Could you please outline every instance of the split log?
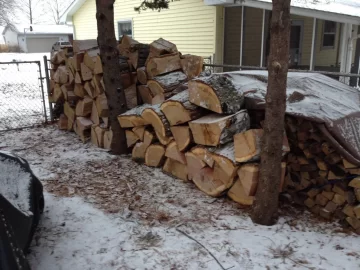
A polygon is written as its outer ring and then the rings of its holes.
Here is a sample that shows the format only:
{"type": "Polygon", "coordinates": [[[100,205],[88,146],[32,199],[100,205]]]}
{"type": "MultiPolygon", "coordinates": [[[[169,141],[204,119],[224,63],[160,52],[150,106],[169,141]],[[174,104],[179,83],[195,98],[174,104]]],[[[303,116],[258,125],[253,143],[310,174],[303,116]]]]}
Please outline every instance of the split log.
{"type": "Polygon", "coordinates": [[[93,75],[91,70],[83,63],[81,63],[81,77],[83,81],[88,81],[92,80],[93,75]]]}
{"type": "Polygon", "coordinates": [[[56,102],[60,102],[64,100],[64,94],[59,84],[55,84],[54,90],[53,93],[53,101],[56,102]]]}
{"type": "Polygon", "coordinates": [[[360,177],[358,177],[354,178],[354,179],[350,181],[349,186],[350,187],[356,188],[360,188],[360,177]]]}
{"type": "Polygon", "coordinates": [[[99,127],[101,126],[96,126],[95,131],[95,132],[97,136],[98,145],[99,147],[104,148],[104,140],[106,129],[99,127]]]}
{"type": "Polygon", "coordinates": [[[259,176],[259,164],[255,163],[256,164],[246,164],[240,167],[237,172],[240,181],[243,187],[243,188],[245,195],[250,196],[255,196],[255,195],[257,188],[259,176]]]}
{"type": "Polygon", "coordinates": [[[352,217],[347,217],[346,220],[351,226],[354,230],[356,230],[360,229],[360,220],[356,218],[352,217]]]}
{"type": "Polygon", "coordinates": [[[81,63],[83,63],[84,59],[84,52],[82,52],[74,54],[74,60],[73,58],[74,67],[76,71],[80,71],[81,69],[81,63]]]}
{"type": "MultiPolygon", "coordinates": [[[[260,159],[261,145],[262,138],[263,134],[263,129],[253,129],[234,135],[235,153],[235,158],[237,162],[246,162],[255,161],[260,159]]],[[[284,133],[283,145],[283,149],[282,147],[283,155],[290,151],[288,141],[286,136],[284,133]]]]}
{"type": "Polygon", "coordinates": [[[68,102],[65,102],[64,105],[64,113],[66,116],[68,120],[68,128],[71,123],[71,127],[75,120],[76,114],[74,108],[72,108],[68,102]]]}
{"type": "Polygon", "coordinates": [[[100,117],[108,117],[108,106],[107,99],[105,93],[104,93],[100,95],[96,98],[96,106],[100,117]]]}
{"type": "Polygon", "coordinates": [[[124,89],[126,100],[127,108],[130,109],[134,108],[138,105],[137,102],[137,92],[136,85],[134,84],[129,87],[125,89],[124,89]]]}
{"type": "Polygon", "coordinates": [[[96,73],[93,77],[92,82],[92,84],[95,90],[94,95],[97,96],[103,93],[104,91],[104,90],[101,83],[102,76],[100,75],[96,75],[96,73]]]}
{"type": "Polygon", "coordinates": [[[199,76],[203,69],[203,58],[199,56],[191,55],[182,55],[180,61],[183,72],[185,73],[188,79],[192,79],[198,76],[199,76]]]}
{"type": "Polygon", "coordinates": [[[104,132],[104,148],[110,150],[111,150],[111,145],[113,134],[112,130],[111,129],[109,130],[104,132]]]}
{"type": "Polygon", "coordinates": [[[90,118],[93,123],[93,124],[98,125],[100,125],[100,119],[99,114],[97,109],[96,104],[94,101],[92,104],[91,118],[90,118]]]}
{"type": "Polygon", "coordinates": [[[67,84],[62,84],[64,85],[60,85],[62,86],[60,87],[63,94],[64,99],[67,100],[68,100],[68,92],[73,90],[73,87],[71,85],[67,84]]]}
{"type": "Polygon", "coordinates": [[[72,85],[73,86],[75,82],[75,78],[74,74],[76,73],[76,70],[73,74],[73,71],[69,69],[68,70],[68,80],[67,84],[70,85],[72,85]]]}
{"type": "Polygon", "coordinates": [[[97,57],[100,53],[99,49],[90,49],[92,50],[87,50],[84,56],[83,62],[93,73],[95,66],[95,64],[97,60],[97,57]]]}
{"type": "Polygon", "coordinates": [[[74,94],[79,97],[81,98],[85,98],[84,97],[86,94],[86,92],[83,85],[81,84],[76,83],[74,89],[74,94]]]}
{"type": "Polygon", "coordinates": [[[168,41],[162,38],[158,38],[160,39],[153,41],[150,45],[150,53],[151,57],[155,56],[159,56],[167,54],[177,53],[178,52],[177,48],[175,44],[168,41]]]}
{"type": "Polygon", "coordinates": [[[187,165],[188,173],[188,178],[189,180],[193,180],[196,177],[200,177],[199,175],[201,171],[206,165],[204,162],[193,153],[191,152],[186,152],[185,155],[187,165]]]}
{"type": "Polygon", "coordinates": [[[124,73],[120,75],[122,82],[123,88],[125,89],[129,87],[133,84],[131,74],[129,73],[124,73]]]}
{"type": "Polygon", "coordinates": [[[82,78],[81,77],[79,70],[77,73],[76,71],[75,78],[75,84],[82,84],[83,82],[82,78]]]}
{"type": "Polygon", "coordinates": [[[145,160],[145,156],[147,148],[150,146],[155,139],[155,138],[154,134],[146,130],[144,133],[144,140],[145,141],[136,143],[132,151],[132,159],[137,162],[143,163],[145,160]]]}
{"type": "Polygon", "coordinates": [[[172,134],[176,142],[179,151],[184,151],[190,146],[193,141],[193,139],[189,126],[185,125],[187,126],[174,126],[170,127],[171,131],[172,134]]]}
{"type": "Polygon", "coordinates": [[[77,117],[76,120],[76,132],[79,136],[82,141],[85,142],[90,137],[91,131],[91,127],[93,124],[91,120],[87,118],[83,117],[77,117]]]}
{"type": "Polygon", "coordinates": [[[147,149],[145,155],[145,163],[147,166],[154,167],[158,167],[162,166],[165,160],[165,148],[163,145],[157,144],[151,144],[147,149]]]}
{"type": "Polygon", "coordinates": [[[141,126],[137,126],[139,127],[134,127],[132,130],[137,136],[140,140],[140,141],[144,141],[144,137],[145,127],[141,126]]]}
{"type": "Polygon", "coordinates": [[[158,104],[154,102],[154,96],[152,94],[150,89],[145,85],[139,85],[138,88],[139,93],[143,102],[144,103],[153,105],[158,104]]]}
{"type": "Polygon", "coordinates": [[[88,96],[93,99],[96,97],[95,89],[91,83],[90,81],[86,81],[84,85],[84,88],[88,96]]]}
{"type": "Polygon", "coordinates": [[[90,97],[86,96],[85,95],[84,99],[80,100],[79,101],[76,106],[76,116],[79,116],[86,117],[90,115],[92,111],[93,100],[90,97]]]}
{"type": "MultiPolygon", "coordinates": [[[[220,148],[208,148],[208,153],[204,154],[208,156],[210,152],[211,158],[209,158],[213,160],[213,168],[209,167],[202,168],[199,174],[192,177],[193,181],[197,187],[208,195],[217,197],[223,194],[223,192],[230,188],[233,184],[237,169],[233,155],[234,147],[233,143],[230,143],[220,148]]],[[[210,162],[207,157],[202,160],[206,163],[210,162]]],[[[192,152],[196,155],[198,154],[192,150],[192,152]]]]}
{"type": "Polygon", "coordinates": [[[59,66],[54,75],[54,81],[59,84],[66,84],[68,81],[68,71],[66,67],[67,66],[59,66]]]}
{"type": "Polygon", "coordinates": [[[139,141],[139,138],[133,131],[129,130],[125,130],[127,143],[127,147],[129,148],[135,145],[135,143],[139,141]]]}
{"type": "Polygon", "coordinates": [[[233,114],[239,111],[243,107],[244,101],[244,97],[242,92],[237,90],[231,80],[227,77],[223,75],[218,74],[214,74],[208,77],[196,78],[189,82],[189,101],[192,103],[204,108],[208,109],[217,113],[233,114]]]}
{"type": "Polygon", "coordinates": [[[252,196],[247,196],[245,192],[244,188],[240,180],[236,180],[234,184],[229,190],[227,194],[231,199],[240,204],[246,206],[250,206],[252,205],[254,201],[254,197],[252,196]]]}
{"type": "Polygon", "coordinates": [[[91,143],[96,146],[99,147],[98,142],[96,131],[96,129],[97,125],[95,124],[94,123],[91,127],[91,143]]]}
{"type": "Polygon", "coordinates": [[[235,134],[248,130],[250,126],[250,119],[248,114],[246,110],[244,110],[232,115],[225,116],[214,114],[207,115],[196,120],[189,122],[189,126],[191,130],[195,143],[203,145],[214,146],[232,141],[235,134]]]}
{"type": "Polygon", "coordinates": [[[195,155],[201,160],[205,163],[211,168],[213,168],[215,162],[212,155],[210,151],[204,147],[200,146],[197,146],[193,148],[192,147],[191,152],[195,155]]]}
{"type": "Polygon", "coordinates": [[[86,51],[97,47],[98,45],[97,40],[95,39],[89,39],[87,40],[73,40],[73,50],[74,54],[78,54],[77,53],[86,51]]]}
{"type": "Polygon", "coordinates": [[[159,75],[168,73],[177,70],[181,69],[179,53],[174,53],[176,54],[170,54],[157,57],[150,57],[147,62],[146,65],[146,72],[149,80],[159,75]]]}
{"type": "Polygon", "coordinates": [[[172,158],[167,158],[163,167],[163,171],[175,177],[183,180],[186,181],[188,180],[188,175],[187,166],[175,160],[170,159],[172,158]]]}
{"type": "Polygon", "coordinates": [[[141,67],[137,69],[137,79],[141,84],[146,85],[147,83],[147,75],[145,69],[145,67],[141,67]]]}
{"type": "Polygon", "coordinates": [[[163,93],[172,91],[179,87],[180,85],[187,81],[187,77],[186,76],[183,72],[179,71],[175,71],[161,76],[157,76],[152,79],[147,81],[147,85],[150,89],[153,95],[163,94],[163,93]]]}
{"type": "Polygon", "coordinates": [[[163,137],[167,137],[171,136],[170,125],[168,121],[164,115],[160,110],[160,104],[157,104],[143,110],[141,114],[141,117],[148,123],[152,125],[155,130],[159,135],[163,137]]]}
{"type": "Polygon", "coordinates": [[[182,152],[180,152],[177,146],[176,141],[173,141],[169,143],[166,148],[165,156],[172,159],[173,160],[175,160],[181,163],[186,165],[186,161],[185,154],[182,152]]]}
{"type": "Polygon", "coordinates": [[[58,128],[61,130],[66,130],[68,126],[68,120],[66,115],[65,114],[61,114],[58,121],[58,128]]]}
{"type": "Polygon", "coordinates": [[[151,105],[145,104],[140,106],[139,106],[132,109],[118,116],[118,120],[122,128],[127,128],[140,126],[144,126],[149,124],[145,119],[141,117],[141,115],[144,109],[151,107],[151,105]]]}
{"type": "Polygon", "coordinates": [[[123,35],[117,47],[118,50],[120,55],[123,56],[128,56],[130,52],[130,49],[132,45],[139,44],[139,42],[126,35],[123,35]]]}
{"type": "Polygon", "coordinates": [[[160,143],[164,145],[168,145],[172,140],[173,142],[173,137],[171,136],[164,136],[156,130],[155,131],[156,136],[160,143]]]}
{"type": "Polygon", "coordinates": [[[96,60],[93,73],[97,75],[99,75],[103,74],[103,70],[101,58],[99,55],[96,58],[96,60]]]}
{"type": "Polygon", "coordinates": [[[166,101],[161,104],[161,110],[164,114],[169,122],[171,126],[182,124],[198,118],[204,115],[206,112],[205,110],[189,102],[189,90],[185,90],[170,98],[166,101]]]}
{"type": "Polygon", "coordinates": [[[356,169],[358,166],[354,164],[350,163],[350,162],[343,158],[343,160],[342,158],[343,164],[345,169],[356,169]]]}

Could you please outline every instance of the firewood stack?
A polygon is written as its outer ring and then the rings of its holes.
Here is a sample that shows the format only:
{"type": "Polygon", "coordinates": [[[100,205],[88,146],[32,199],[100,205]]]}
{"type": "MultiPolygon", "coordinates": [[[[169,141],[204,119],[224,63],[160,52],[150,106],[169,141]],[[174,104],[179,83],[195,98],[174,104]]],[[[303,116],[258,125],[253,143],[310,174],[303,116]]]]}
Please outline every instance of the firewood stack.
{"type": "MultiPolygon", "coordinates": [[[[153,167],[162,167],[163,171],[179,179],[192,181],[201,191],[211,196],[217,197],[224,194],[240,204],[249,206],[253,204],[258,183],[261,146],[263,131],[261,127],[264,119],[264,113],[260,111],[248,111],[243,109],[244,99],[241,92],[237,91],[230,80],[220,74],[214,74],[207,77],[198,77],[189,81],[187,89],[156,105],[144,104],[126,112],[118,117],[119,123],[126,131],[128,147],[132,148],[132,159],[153,167]]],[[[327,219],[340,219],[348,222],[352,227],[360,232],[360,180],[351,174],[360,174],[360,169],[340,156],[325,139],[314,123],[301,119],[286,117],[286,132],[283,142],[283,161],[281,165],[282,176],[279,192],[289,193],[298,202],[309,207],[311,211],[327,219]]]]}
{"type": "Polygon", "coordinates": [[[356,176],[360,174],[360,168],[348,161],[337,152],[321,133],[316,124],[306,120],[286,117],[286,128],[289,140],[291,151],[287,157],[287,169],[288,173],[285,182],[285,188],[294,198],[297,203],[304,205],[313,213],[329,220],[334,219],[346,220],[352,227],[360,233],[360,177],[356,176]]]}

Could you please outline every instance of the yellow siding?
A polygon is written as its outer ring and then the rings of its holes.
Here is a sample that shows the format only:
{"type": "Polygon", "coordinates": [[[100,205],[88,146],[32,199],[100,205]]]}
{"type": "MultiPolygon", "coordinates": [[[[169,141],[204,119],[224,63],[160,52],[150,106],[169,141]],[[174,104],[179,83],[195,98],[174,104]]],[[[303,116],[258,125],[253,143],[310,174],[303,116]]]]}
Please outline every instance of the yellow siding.
{"type": "Polygon", "coordinates": [[[216,28],[215,47],[215,56],[214,63],[219,64],[223,64],[223,55],[224,47],[223,49],[224,41],[224,16],[223,18],[224,12],[224,7],[222,6],[217,6],[216,9],[216,28]]]}
{"type": "Polygon", "coordinates": [[[244,11],[244,24],[245,28],[244,35],[243,58],[243,65],[256,66],[260,66],[261,50],[261,44],[262,36],[261,38],[262,30],[262,22],[263,10],[259,9],[252,8],[246,7],[244,11]]]}
{"type": "MultiPolygon", "coordinates": [[[[118,21],[130,19],[133,23],[133,38],[141,42],[149,43],[160,37],[164,38],[176,44],[179,50],[183,53],[190,53],[200,55],[205,57],[214,56],[216,47],[216,24],[217,18],[216,7],[205,6],[202,0],[184,0],[171,2],[169,10],[163,10],[160,12],[150,10],[141,12],[140,14],[134,11],[134,7],[141,1],[125,0],[116,0],[114,7],[115,33],[118,34],[117,25],[118,21]]],[[[87,0],[74,16],[73,20],[75,27],[76,38],[80,39],[97,38],[97,30],[95,14],[96,9],[95,4],[95,0],[87,0]]]]}

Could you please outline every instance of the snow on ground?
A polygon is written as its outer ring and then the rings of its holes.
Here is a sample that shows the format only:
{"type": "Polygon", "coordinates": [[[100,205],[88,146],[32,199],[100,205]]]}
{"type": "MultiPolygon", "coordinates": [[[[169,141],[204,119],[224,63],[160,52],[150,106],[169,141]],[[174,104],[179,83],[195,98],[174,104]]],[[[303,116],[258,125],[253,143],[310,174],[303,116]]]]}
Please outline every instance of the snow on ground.
{"type": "MultiPolygon", "coordinates": [[[[39,77],[40,76],[38,63],[25,63],[1,64],[1,62],[35,61],[40,61],[42,76],[45,77],[45,72],[43,62],[43,56],[45,55],[50,56],[50,54],[42,53],[24,54],[26,53],[0,53],[0,130],[22,127],[29,126],[36,124],[40,124],[44,122],[44,109],[42,99],[42,94],[39,77]]],[[[47,94],[46,81],[43,80],[45,100],[47,101],[47,94]]],[[[45,103],[48,108],[48,102],[45,102],[45,103]]]]}
{"type": "Polygon", "coordinates": [[[191,183],[186,183],[163,174],[159,169],[153,169],[133,162],[126,156],[112,156],[105,151],[94,147],[89,144],[82,144],[74,134],[62,132],[51,126],[50,127],[0,133],[0,150],[13,151],[28,160],[36,175],[43,181],[45,188],[45,211],[34,239],[28,257],[34,270],[70,269],[74,270],[93,269],[221,269],[212,256],[218,259],[224,269],[360,269],[360,242],[358,236],[343,230],[339,224],[323,222],[298,209],[285,205],[281,208],[281,217],[277,225],[270,227],[254,225],[249,217],[248,211],[226,198],[211,198],[202,193],[191,183]],[[194,239],[207,248],[205,249],[192,239],[194,239]]]}

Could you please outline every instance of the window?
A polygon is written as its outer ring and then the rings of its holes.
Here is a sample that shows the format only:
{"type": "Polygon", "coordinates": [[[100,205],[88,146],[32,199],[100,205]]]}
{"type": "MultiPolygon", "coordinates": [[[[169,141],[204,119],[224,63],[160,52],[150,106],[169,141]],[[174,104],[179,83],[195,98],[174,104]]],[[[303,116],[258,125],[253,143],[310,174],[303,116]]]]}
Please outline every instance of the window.
{"type": "Polygon", "coordinates": [[[126,21],[122,21],[118,22],[118,29],[119,41],[123,35],[126,35],[132,37],[132,21],[130,20],[126,21]]]}
{"type": "Polygon", "coordinates": [[[330,21],[324,21],[323,30],[322,48],[334,48],[335,46],[336,29],[337,25],[336,22],[330,21]]]}

